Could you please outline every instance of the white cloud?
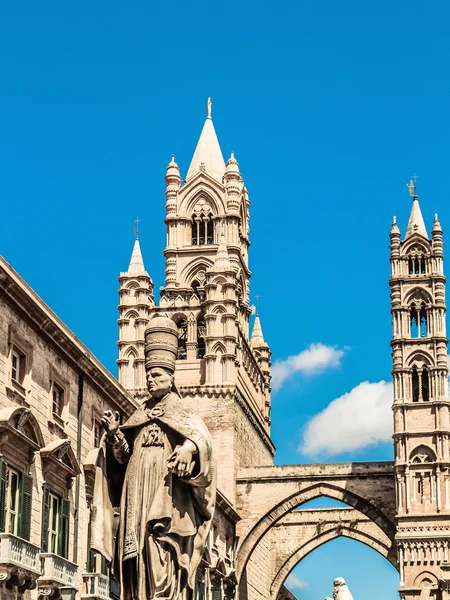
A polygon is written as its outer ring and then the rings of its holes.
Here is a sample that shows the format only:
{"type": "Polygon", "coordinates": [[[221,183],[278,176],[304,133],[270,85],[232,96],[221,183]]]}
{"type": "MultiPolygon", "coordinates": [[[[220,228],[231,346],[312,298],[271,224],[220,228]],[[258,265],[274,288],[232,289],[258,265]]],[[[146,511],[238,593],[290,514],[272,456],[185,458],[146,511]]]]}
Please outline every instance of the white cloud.
{"type": "Polygon", "coordinates": [[[291,590],[293,590],[304,589],[308,587],[308,584],[304,581],[302,580],[293,573],[291,573],[287,578],[284,583],[285,587],[286,587],[291,590]]]}
{"type": "Polygon", "coordinates": [[[393,430],[393,417],[391,407],[393,400],[393,387],[391,382],[383,381],[372,383],[366,381],[361,383],[349,392],[331,402],[324,410],[313,417],[305,426],[302,445],[299,449],[302,453],[312,456],[325,455],[334,455],[359,449],[382,442],[391,441],[393,430]]]}
{"type": "Polygon", "coordinates": [[[308,375],[320,372],[330,367],[336,367],[340,365],[341,359],[345,351],[337,349],[335,346],[328,346],[321,343],[312,343],[309,347],[296,355],[291,356],[286,359],[279,359],[275,361],[272,367],[272,386],[274,390],[279,389],[289,377],[298,372],[308,375]]]}

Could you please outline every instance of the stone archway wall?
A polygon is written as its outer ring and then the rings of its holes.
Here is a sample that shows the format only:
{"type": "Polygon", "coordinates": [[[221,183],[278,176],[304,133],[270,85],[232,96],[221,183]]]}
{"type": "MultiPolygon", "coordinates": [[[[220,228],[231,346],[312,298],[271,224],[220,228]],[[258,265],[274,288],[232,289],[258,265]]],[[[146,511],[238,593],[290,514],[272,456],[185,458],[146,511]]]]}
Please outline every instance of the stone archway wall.
{"type": "Polygon", "coordinates": [[[395,486],[392,462],[373,463],[350,463],[311,465],[293,465],[247,468],[239,470],[237,483],[238,509],[241,519],[238,525],[238,535],[241,541],[237,556],[237,564],[241,600],[266,599],[270,596],[269,592],[275,573],[271,573],[264,565],[270,563],[270,555],[273,550],[272,533],[266,535],[278,522],[299,505],[321,496],[326,496],[343,502],[364,515],[389,539],[392,547],[395,534],[395,486]]]}
{"type": "MultiPolygon", "coordinates": [[[[269,530],[271,552],[269,557],[271,578],[270,591],[270,599],[276,600],[282,587],[283,583],[290,572],[304,557],[317,548],[327,542],[342,536],[364,543],[378,552],[393,564],[397,568],[395,547],[392,540],[375,524],[363,514],[351,508],[332,508],[330,509],[309,509],[294,511],[288,514],[269,530]]],[[[253,570],[252,557],[248,564],[249,570],[253,570]]]]}

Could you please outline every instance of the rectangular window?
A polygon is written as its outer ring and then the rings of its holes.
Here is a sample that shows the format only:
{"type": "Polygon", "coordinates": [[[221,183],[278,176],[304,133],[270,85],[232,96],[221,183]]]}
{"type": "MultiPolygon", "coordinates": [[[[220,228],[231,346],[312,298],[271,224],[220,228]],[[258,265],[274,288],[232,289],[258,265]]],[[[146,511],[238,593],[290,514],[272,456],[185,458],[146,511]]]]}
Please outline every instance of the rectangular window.
{"type": "Polygon", "coordinates": [[[5,528],[6,532],[14,535],[18,535],[19,517],[20,480],[21,476],[19,472],[8,466],[6,473],[6,501],[5,528]]]}
{"type": "Polygon", "coordinates": [[[26,368],[26,355],[17,348],[13,347],[11,355],[11,380],[21,386],[23,386],[26,368]]]}
{"type": "Polygon", "coordinates": [[[100,443],[102,432],[102,428],[101,424],[97,421],[95,421],[94,424],[94,448],[98,448],[100,447],[100,443]]]}
{"type": "Polygon", "coordinates": [[[51,553],[56,554],[68,559],[69,536],[70,502],[51,492],[50,492],[44,484],[43,489],[43,504],[42,527],[41,548],[43,553],[51,553]]]}
{"type": "Polygon", "coordinates": [[[52,410],[54,415],[61,417],[62,415],[64,404],[64,389],[55,382],[53,380],[52,391],[52,410]]]}
{"type": "Polygon", "coordinates": [[[56,554],[58,553],[58,543],[60,532],[60,520],[61,502],[61,498],[49,492],[49,515],[48,538],[47,542],[48,546],[48,552],[56,554]]]}

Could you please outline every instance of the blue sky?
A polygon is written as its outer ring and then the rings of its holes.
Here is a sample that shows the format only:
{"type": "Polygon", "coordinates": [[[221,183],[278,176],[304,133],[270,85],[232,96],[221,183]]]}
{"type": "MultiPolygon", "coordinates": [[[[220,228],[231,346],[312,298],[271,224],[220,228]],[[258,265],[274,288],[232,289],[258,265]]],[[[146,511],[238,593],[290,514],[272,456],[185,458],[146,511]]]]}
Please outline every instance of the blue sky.
{"type": "MultiPolygon", "coordinates": [[[[421,208],[429,229],[437,211],[445,231],[450,220],[449,196],[450,84],[448,27],[450,8],[443,0],[426,5],[416,0],[378,3],[315,1],[283,2],[249,1],[170,3],[98,1],[72,4],[51,1],[3,3],[0,12],[1,99],[0,122],[0,252],[112,372],[116,372],[117,277],[127,266],[133,245],[133,219],[141,218],[141,244],[146,265],[158,289],[164,278],[164,171],[172,153],[185,174],[204,120],[206,96],[213,96],[213,119],[225,157],[233,148],[251,197],[251,293],[259,295],[259,308],[265,336],[282,373],[283,364],[296,373],[280,381],[273,395],[273,436],[278,448],[277,462],[391,459],[389,387],[390,353],[388,234],[394,212],[404,233],[411,203],[405,183],[417,171],[421,208]],[[344,416],[351,414],[360,435],[347,431],[344,416]],[[347,395],[325,413],[330,402],[347,395]]],[[[393,568],[381,557],[353,542],[340,540],[312,553],[294,572],[306,585],[293,591],[304,600],[330,595],[332,578],[340,574],[349,580],[355,598],[378,599],[377,591],[367,588],[365,575],[384,584],[384,599],[396,598],[397,577],[393,568]]]]}

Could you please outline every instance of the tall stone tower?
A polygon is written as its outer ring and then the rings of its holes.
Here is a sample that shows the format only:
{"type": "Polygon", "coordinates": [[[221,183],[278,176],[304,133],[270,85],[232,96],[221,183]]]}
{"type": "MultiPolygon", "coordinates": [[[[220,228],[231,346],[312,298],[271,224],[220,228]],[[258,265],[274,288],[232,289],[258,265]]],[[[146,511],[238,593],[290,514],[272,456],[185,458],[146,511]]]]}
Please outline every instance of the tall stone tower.
{"type": "Polygon", "coordinates": [[[446,329],[445,280],[443,269],[443,252],[442,229],[436,215],[430,240],[422,216],[414,183],[409,186],[413,202],[412,209],[404,239],[395,220],[391,228],[391,277],[390,281],[393,335],[391,344],[393,361],[395,474],[396,478],[398,529],[396,535],[400,570],[400,596],[405,600],[422,597],[420,589],[430,587],[431,598],[441,584],[443,576],[441,565],[449,561],[450,523],[450,465],[449,442],[450,432],[448,386],[448,359],[446,329]]]}
{"type": "Polygon", "coordinates": [[[138,237],[136,238],[128,270],[120,274],[119,281],[119,314],[118,325],[119,329],[118,352],[118,381],[137,398],[148,396],[146,384],[144,362],[144,332],[150,317],[150,312],[154,305],[153,290],[153,283],[149,275],[145,270],[138,237]]]}
{"type": "MultiPolygon", "coordinates": [[[[235,502],[236,473],[239,466],[272,464],[275,449],[270,438],[270,349],[264,340],[259,317],[255,320],[253,335],[249,340],[249,282],[251,274],[248,266],[249,230],[249,197],[233,151],[225,164],[211,116],[211,101],[208,100],[206,119],[184,181],[174,157],[166,168],[166,211],[167,243],[164,253],[166,264],[166,278],[158,306],[153,306],[151,281],[140,261],[141,278],[137,281],[143,291],[145,281],[146,299],[140,301],[142,318],[158,314],[169,316],[178,325],[179,343],[176,371],[176,383],[187,403],[203,417],[212,435],[220,461],[218,487],[231,503],[235,502]]],[[[121,337],[119,366],[123,371],[120,381],[134,393],[127,353],[134,353],[136,363],[143,355],[145,325],[143,321],[134,341],[121,337]]],[[[128,318],[132,299],[127,297],[129,285],[138,280],[129,272],[121,274],[120,329],[129,330],[128,318]]]]}

